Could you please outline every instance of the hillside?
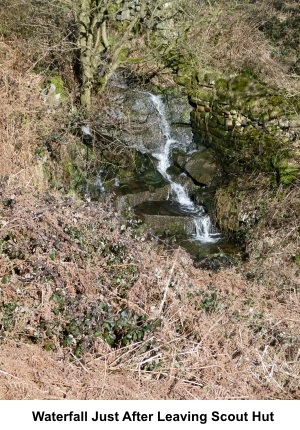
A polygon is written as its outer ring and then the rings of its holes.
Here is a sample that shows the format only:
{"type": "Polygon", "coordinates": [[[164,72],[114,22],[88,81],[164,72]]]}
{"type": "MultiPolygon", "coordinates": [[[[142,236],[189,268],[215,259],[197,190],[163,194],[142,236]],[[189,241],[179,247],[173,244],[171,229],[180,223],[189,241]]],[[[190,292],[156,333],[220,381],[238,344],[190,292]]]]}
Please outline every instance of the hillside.
{"type": "MultiPolygon", "coordinates": [[[[216,202],[225,232],[233,236],[234,212],[255,214],[254,221],[233,237],[240,247],[240,253],[230,267],[200,268],[185,250],[159,238],[129,211],[126,215],[116,206],[113,193],[97,193],[96,198],[83,190],[95,180],[95,171],[104,167],[97,151],[87,148],[78,132],[83,124],[95,126],[98,133],[118,127],[108,119],[107,112],[113,94],[108,84],[99,95],[93,90],[91,112],[80,105],[80,82],[71,67],[72,51],[58,44],[64,26],[53,15],[50,22],[56,32],[34,33],[35,23],[39,28],[47,17],[41,8],[38,22],[31,21],[32,27],[16,25],[29,17],[36,19],[33,0],[26,6],[0,7],[3,23],[0,27],[0,294],[0,394],[2,399],[299,399],[300,351],[299,314],[300,310],[299,245],[299,178],[288,184],[276,183],[276,171],[252,172],[240,176],[235,172],[219,189],[216,202]],[[65,99],[55,106],[45,92],[54,81],[65,99]]],[[[228,74],[239,73],[248,65],[271,86],[299,98],[298,44],[291,45],[287,56],[285,48],[298,23],[298,3],[292,2],[267,2],[244,2],[243,8],[225,7],[224,2],[207,2],[196,17],[204,16],[186,37],[204,42],[196,54],[198,67],[228,74]],[[265,62],[253,61],[257,52],[253,44],[240,43],[245,27],[250,31],[249,8],[255,6],[253,39],[265,55],[258,56],[265,62]],[[229,26],[221,30],[224,21],[241,23],[233,35],[229,26]],[[233,52],[240,55],[231,62],[233,52]],[[269,53],[276,50],[277,58],[269,53]]],[[[180,63],[174,64],[167,55],[150,45],[141,37],[134,42],[133,59],[145,54],[147,62],[133,62],[122,69],[129,74],[131,84],[147,85],[167,91],[180,77],[180,63]]],[[[105,169],[116,169],[120,159],[133,156],[119,141],[110,142],[105,148],[108,154],[105,169]]],[[[121,31],[121,24],[110,31],[121,31]]]]}
{"type": "Polygon", "coordinates": [[[195,268],[191,259],[183,250],[172,250],[144,236],[136,236],[134,226],[121,224],[109,201],[96,203],[87,202],[48,191],[43,192],[7,186],[1,192],[1,380],[1,396],[5,398],[46,398],[50,399],[75,398],[157,399],[228,398],[297,398],[299,394],[299,295],[296,290],[280,288],[276,285],[265,287],[247,279],[235,269],[223,269],[216,273],[195,268]]]}

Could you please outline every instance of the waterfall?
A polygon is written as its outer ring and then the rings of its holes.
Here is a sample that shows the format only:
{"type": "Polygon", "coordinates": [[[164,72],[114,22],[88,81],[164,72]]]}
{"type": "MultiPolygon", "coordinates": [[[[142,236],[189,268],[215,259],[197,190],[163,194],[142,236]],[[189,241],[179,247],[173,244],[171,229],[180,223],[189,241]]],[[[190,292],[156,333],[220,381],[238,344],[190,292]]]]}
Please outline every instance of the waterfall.
{"type": "Polygon", "coordinates": [[[216,242],[219,238],[219,233],[213,227],[209,216],[205,212],[203,207],[194,203],[190,198],[187,192],[183,186],[173,180],[166,170],[171,166],[171,152],[173,148],[184,147],[183,143],[179,142],[172,138],[170,127],[165,110],[165,107],[160,96],[154,95],[151,93],[148,94],[152,102],[155,107],[160,119],[160,128],[165,140],[164,146],[160,152],[156,152],[152,154],[158,161],[157,169],[168,182],[171,188],[171,194],[173,199],[178,202],[183,212],[190,214],[193,218],[195,229],[194,239],[203,243],[209,243],[216,242]]]}

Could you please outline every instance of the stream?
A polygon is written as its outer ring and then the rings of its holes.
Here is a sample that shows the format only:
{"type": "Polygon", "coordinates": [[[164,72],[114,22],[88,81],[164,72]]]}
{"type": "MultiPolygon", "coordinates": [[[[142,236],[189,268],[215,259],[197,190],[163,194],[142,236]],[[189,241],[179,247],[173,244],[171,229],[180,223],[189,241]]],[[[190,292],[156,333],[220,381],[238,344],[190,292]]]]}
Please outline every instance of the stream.
{"type": "Polygon", "coordinates": [[[160,152],[153,152],[152,154],[158,161],[157,169],[170,185],[171,191],[169,198],[171,204],[178,203],[178,209],[177,214],[188,215],[193,219],[194,229],[192,236],[193,239],[202,243],[216,243],[220,238],[220,234],[214,226],[212,225],[210,217],[206,212],[204,207],[196,204],[191,200],[185,187],[179,183],[173,180],[168,171],[168,169],[171,165],[171,159],[172,149],[179,148],[186,150],[186,146],[184,142],[179,142],[172,137],[169,123],[166,114],[164,105],[162,101],[161,96],[148,93],[150,98],[158,113],[160,120],[159,126],[165,142],[164,146],[160,152]]]}
{"type": "MultiPolygon", "coordinates": [[[[211,220],[214,209],[214,195],[222,174],[220,167],[213,151],[200,143],[195,142],[190,123],[191,107],[186,96],[179,91],[156,95],[146,90],[141,90],[128,86],[119,78],[114,83],[112,95],[111,120],[123,123],[124,127],[116,128],[116,134],[112,136],[133,150],[134,163],[120,170],[118,175],[111,179],[115,185],[113,189],[116,196],[115,202],[118,211],[126,215],[130,210],[158,237],[170,239],[172,243],[179,245],[186,249],[193,258],[205,258],[210,255],[223,254],[235,254],[237,250],[235,245],[224,237],[211,220]]],[[[105,183],[99,173],[98,182],[101,189],[105,183]]]]}

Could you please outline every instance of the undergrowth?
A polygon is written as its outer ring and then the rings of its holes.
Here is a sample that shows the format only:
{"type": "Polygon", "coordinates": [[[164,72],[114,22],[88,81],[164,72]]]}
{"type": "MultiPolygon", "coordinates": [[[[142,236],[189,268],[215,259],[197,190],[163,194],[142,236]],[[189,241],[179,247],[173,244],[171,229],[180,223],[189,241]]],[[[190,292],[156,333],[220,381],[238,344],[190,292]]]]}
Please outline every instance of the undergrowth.
{"type": "MultiPolygon", "coordinates": [[[[86,201],[53,193],[36,191],[32,194],[5,186],[1,192],[0,223],[1,262],[0,269],[0,324],[2,351],[8,350],[13,345],[26,351],[30,348],[48,370],[48,353],[52,359],[50,381],[58,399],[60,386],[69,398],[84,398],[85,382],[74,391],[76,383],[68,375],[68,383],[62,374],[57,378],[61,360],[75,372],[74,366],[83,371],[76,376],[81,380],[96,373],[104,378],[100,388],[88,378],[90,389],[88,398],[134,398],[137,392],[144,398],[297,398],[299,383],[299,291],[269,283],[257,285],[256,281],[239,274],[233,267],[215,272],[197,269],[183,250],[169,250],[150,242],[142,235],[136,237],[135,228],[129,222],[125,228],[109,200],[97,202],[86,201]],[[120,373],[127,387],[135,387],[125,395],[116,393],[120,373]]],[[[26,381],[25,396],[41,397],[30,374],[30,358],[17,365],[18,360],[11,361],[13,350],[8,355],[0,354],[6,372],[26,381]]],[[[19,399],[25,394],[9,383],[9,395],[19,399]]],[[[51,390],[47,382],[41,382],[43,387],[43,398],[51,398],[51,390]]]]}

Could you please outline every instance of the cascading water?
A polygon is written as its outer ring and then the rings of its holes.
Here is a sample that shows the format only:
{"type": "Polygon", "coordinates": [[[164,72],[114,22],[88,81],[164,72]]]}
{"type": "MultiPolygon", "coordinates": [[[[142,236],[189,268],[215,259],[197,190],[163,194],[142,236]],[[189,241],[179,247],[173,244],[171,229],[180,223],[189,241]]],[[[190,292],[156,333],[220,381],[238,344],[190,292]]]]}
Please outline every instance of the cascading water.
{"type": "Polygon", "coordinates": [[[152,102],[155,107],[160,119],[160,128],[165,140],[165,144],[161,152],[156,152],[152,154],[158,161],[157,169],[170,184],[172,196],[177,203],[178,203],[185,214],[190,214],[194,221],[195,229],[194,239],[203,243],[212,243],[219,240],[219,233],[214,228],[209,217],[202,206],[196,205],[190,198],[184,187],[180,184],[174,181],[167,171],[167,170],[171,165],[171,151],[173,148],[184,147],[183,143],[179,142],[172,138],[170,126],[167,119],[165,108],[160,96],[154,95],[151,93],[148,94],[152,102]]]}

